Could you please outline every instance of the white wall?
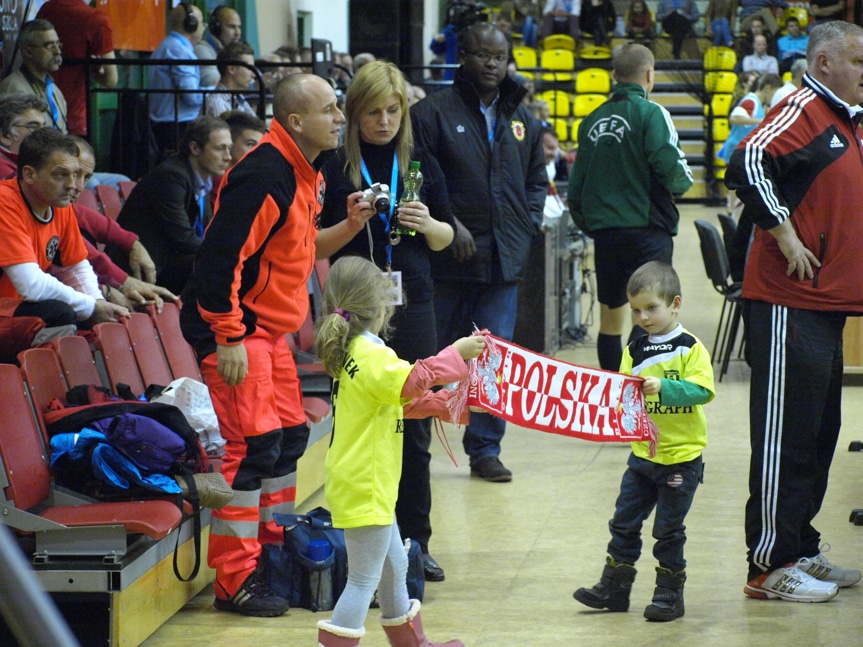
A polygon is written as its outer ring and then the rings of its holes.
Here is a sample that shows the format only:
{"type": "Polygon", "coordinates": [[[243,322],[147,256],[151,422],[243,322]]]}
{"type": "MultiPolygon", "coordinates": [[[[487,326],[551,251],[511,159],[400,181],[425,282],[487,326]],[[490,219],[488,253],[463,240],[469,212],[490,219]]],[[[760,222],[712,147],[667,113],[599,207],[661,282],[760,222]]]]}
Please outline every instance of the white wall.
{"type": "MultiPolygon", "coordinates": [[[[299,10],[313,13],[312,33],[315,38],[330,40],[334,51],[340,52],[348,50],[348,8],[349,0],[292,0],[291,4],[294,12],[294,21],[299,10]]],[[[288,0],[256,0],[259,44],[261,53],[271,52],[287,42],[288,0]]]]}

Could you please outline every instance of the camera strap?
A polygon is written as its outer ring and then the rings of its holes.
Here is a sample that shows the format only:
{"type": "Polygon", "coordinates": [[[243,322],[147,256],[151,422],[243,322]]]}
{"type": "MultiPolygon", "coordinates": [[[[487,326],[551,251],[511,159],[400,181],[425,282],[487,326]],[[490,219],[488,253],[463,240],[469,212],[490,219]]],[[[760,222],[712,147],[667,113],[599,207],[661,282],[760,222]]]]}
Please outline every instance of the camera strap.
{"type": "MultiPolygon", "coordinates": [[[[388,215],[378,214],[382,221],[384,226],[384,232],[388,241],[392,220],[395,208],[399,173],[399,164],[397,154],[394,150],[393,158],[391,184],[390,182],[390,206],[388,215]]],[[[361,156],[361,172],[364,179],[370,187],[373,183],[367,165],[361,156]]],[[[391,268],[392,256],[392,245],[388,242],[385,247],[386,253],[387,268],[391,268]]],[[[370,259],[374,262],[374,258],[370,259]]]]}

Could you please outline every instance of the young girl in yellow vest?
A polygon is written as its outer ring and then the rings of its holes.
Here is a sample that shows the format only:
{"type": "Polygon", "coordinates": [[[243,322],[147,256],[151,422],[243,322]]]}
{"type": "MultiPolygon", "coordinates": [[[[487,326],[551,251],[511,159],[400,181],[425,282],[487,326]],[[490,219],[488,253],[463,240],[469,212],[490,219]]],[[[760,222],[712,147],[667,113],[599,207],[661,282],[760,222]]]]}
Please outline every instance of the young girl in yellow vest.
{"type": "Polygon", "coordinates": [[[450,417],[445,404],[447,391],[429,392],[430,387],[460,380],[467,376],[466,360],[479,356],[486,344],[482,336],[462,337],[433,357],[411,363],[399,359],[383,342],[391,313],[390,281],[373,263],[360,257],[348,256],[337,260],[328,273],[323,298],[323,316],[317,321],[317,347],[328,373],[334,378],[333,394],[334,416],[333,436],[326,460],[325,496],[331,509],[334,526],[344,528],[349,567],[348,582],[334,609],[331,621],[318,621],[320,647],[353,647],[359,644],[370,602],[377,588],[383,628],[393,647],[465,647],[460,640],[431,644],[424,635],[420,614],[420,601],[409,599],[406,586],[407,558],[395,519],[395,508],[401,471],[403,418],[450,417]]]}

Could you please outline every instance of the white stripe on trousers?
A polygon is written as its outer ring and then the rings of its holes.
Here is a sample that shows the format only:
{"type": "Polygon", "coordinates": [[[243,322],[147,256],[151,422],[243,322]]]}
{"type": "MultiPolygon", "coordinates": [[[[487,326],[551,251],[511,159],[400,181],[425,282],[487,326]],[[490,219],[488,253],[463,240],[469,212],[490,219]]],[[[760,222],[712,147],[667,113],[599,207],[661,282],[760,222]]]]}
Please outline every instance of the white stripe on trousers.
{"type": "Polygon", "coordinates": [[[785,342],[787,333],[788,308],[777,305],[772,305],[769,369],[762,463],[761,488],[761,537],[753,552],[752,559],[753,563],[765,570],[770,566],[772,550],[776,540],[776,513],[780,472],[782,434],[784,415],[786,368],[785,342]]]}

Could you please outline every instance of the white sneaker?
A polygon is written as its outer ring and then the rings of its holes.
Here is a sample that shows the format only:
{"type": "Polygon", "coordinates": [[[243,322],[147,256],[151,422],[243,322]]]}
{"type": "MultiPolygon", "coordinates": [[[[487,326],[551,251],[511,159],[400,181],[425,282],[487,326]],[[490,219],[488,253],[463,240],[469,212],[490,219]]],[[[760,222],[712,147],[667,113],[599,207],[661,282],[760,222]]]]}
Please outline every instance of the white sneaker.
{"type": "Polygon", "coordinates": [[[799,561],[761,575],[748,582],[744,588],[744,593],[751,597],[759,599],[779,599],[795,602],[822,602],[830,600],[838,594],[838,588],[835,583],[822,581],[815,578],[798,568],[799,561]]]}
{"type": "Polygon", "coordinates": [[[824,553],[820,553],[811,558],[802,558],[797,561],[796,566],[798,569],[822,581],[835,583],[840,588],[852,586],[861,580],[861,571],[854,569],[850,569],[841,567],[831,564],[823,554],[824,553]]]}

